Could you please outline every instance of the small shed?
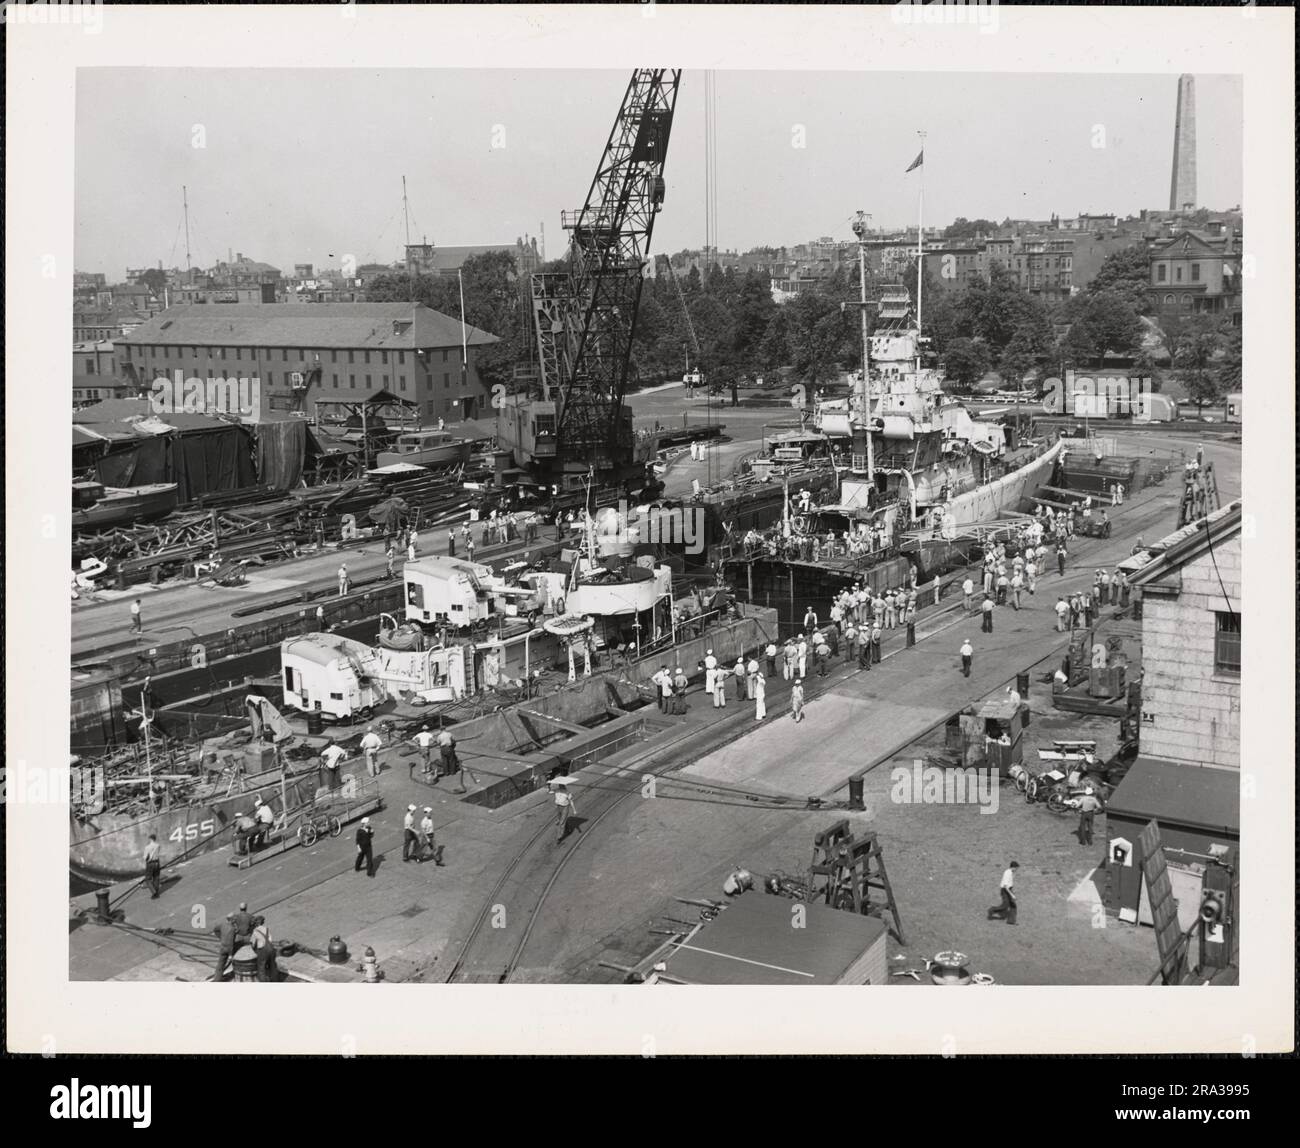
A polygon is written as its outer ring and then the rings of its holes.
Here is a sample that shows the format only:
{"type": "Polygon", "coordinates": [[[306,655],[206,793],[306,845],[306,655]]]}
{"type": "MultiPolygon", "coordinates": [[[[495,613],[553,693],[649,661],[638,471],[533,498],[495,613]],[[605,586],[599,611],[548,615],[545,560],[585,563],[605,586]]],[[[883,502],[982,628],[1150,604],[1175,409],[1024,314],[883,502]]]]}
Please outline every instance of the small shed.
{"type": "Polygon", "coordinates": [[[1180,856],[1196,862],[1211,855],[1212,846],[1237,847],[1240,836],[1240,773],[1236,770],[1184,764],[1139,755],[1111,797],[1106,808],[1108,838],[1137,839],[1146,823],[1154,819],[1160,824],[1162,842],[1171,864],[1179,864],[1180,856]]]}
{"type": "Polygon", "coordinates": [[[800,904],[806,915],[804,928],[791,928],[795,903],[785,897],[752,891],[728,903],[724,911],[687,940],[677,945],[666,959],[661,983],[704,985],[878,985],[887,983],[886,924],[876,918],[813,903],[800,904]]]}

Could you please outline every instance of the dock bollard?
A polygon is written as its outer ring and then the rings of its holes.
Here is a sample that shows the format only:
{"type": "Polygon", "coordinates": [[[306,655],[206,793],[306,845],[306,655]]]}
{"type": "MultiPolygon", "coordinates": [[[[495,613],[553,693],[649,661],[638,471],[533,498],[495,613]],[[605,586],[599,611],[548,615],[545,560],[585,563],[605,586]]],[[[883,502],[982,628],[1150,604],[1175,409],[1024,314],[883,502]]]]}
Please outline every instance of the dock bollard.
{"type": "Polygon", "coordinates": [[[112,917],[109,892],[107,888],[96,889],[95,895],[96,905],[96,923],[104,925],[112,924],[112,917]]]}
{"type": "Polygon", "coordinates": [[[916,644],[915,621],[908,621],[906,633],[906,646],[910,648],[916,644]]]}
{"type": "Polygon", "coordinates": [[[849,777],[849,806],[855,810],[865,810],[864,793],[864,782],[861,775],[849,777]]]}

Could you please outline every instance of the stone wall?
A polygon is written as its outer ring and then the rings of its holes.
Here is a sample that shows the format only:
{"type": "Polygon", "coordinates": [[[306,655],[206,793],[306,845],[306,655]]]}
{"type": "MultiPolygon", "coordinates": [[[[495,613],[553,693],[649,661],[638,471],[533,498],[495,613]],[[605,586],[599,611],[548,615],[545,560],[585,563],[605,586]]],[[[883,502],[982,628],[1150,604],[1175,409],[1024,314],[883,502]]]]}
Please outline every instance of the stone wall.
{"type": "Polygon", "coordinates": [[[1214,562],[1208,551],[1181,569],[1181,590],[1175,597],[1148,591],[1143,599],[1143,684],[1141,742],[1143,754],[1191,764],[1240,769],[1240,677],[1215,670],[1216,611],[1226,611],[1225,589],[1233,611],[1240,612],[1241,570],[1240,535],[1214,549],[1214,562]]]}

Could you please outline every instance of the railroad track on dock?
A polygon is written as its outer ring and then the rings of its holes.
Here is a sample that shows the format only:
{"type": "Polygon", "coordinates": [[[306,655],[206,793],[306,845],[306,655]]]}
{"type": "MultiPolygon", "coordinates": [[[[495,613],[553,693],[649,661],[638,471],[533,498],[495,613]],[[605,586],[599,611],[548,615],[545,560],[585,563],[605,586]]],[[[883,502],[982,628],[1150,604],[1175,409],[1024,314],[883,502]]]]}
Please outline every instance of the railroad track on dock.
{"type": "Polygon", "coordinates": [[[559,877],[593,830],[629,798],[641,792],[645,774],[659,777],[681,765],[671,750],[690,742],[700,743],[702,755],[735,737],[726,721],[705,730],[690,730],[666,741],[658,741],[620,764],[607,766],[596,783],[574,790],[581,803],[581,821],[559,845],[550,838],[556,828],[549,810],[540,827],[519,848],[487,896],[443,982],[448,983],[508,983],[515,974],[559,877]],[[653,758],[662,759],[641,769],[637,767],[653,758]],[[617,785],[619,778],[629,778],[625,786],[617,785]]]}

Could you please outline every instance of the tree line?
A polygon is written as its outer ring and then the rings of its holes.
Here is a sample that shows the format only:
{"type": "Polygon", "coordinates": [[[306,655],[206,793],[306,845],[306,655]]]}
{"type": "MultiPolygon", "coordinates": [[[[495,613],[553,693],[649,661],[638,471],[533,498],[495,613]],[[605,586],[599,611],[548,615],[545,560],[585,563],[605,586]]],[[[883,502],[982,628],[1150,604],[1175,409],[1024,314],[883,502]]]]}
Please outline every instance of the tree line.
{"type": "MultiPolygon", "coordinates": [[[[1149,290],[1146,248],[1137,244],[1109,255],[1086,288],[1061,301],[1046,301],[1023,290],[1015,276],[999,267],[956,288],[937,282],[927,269],[923,288],[923,327],[947,379],[957,390],[969,389],[993,370],[1006,386],[1021,381],[1033,385],[1063,371],[1097,369],[1116,356],[1128,361],[1129,369],[1158,383],[1167,375],[1177,379],[1199,405],[1241,388],[1241,330],[1212,314],[1196,313],[1167,322],[1160,329],[1168,360],[1147,348],[1154,305],[1149,290]]],[[[665,270],[644,280],[632,349],[631,388],[681,378],[689,367],[700,366],[711,382],[725,386],[754,376],[791,377],[815,387],[859,366],[862,354],[857,265],[837,268],[785,303],[775,303],[766,271],[741,272],[713,264],[703,275],[697,267],[678,275],[681,297],[665,270]]],[[[497,336],[500,341],[478,352],[478,371],[487,385],[513,382],[515,365],[531,362],[535,356],[530,295],[508,252],[470,256],[462,266],[465,322],[497,336]]],[[[416,301],[456,318],[461,313],[458,277],[392,275],[375,278],[366,289],[371,301],[416,301]]],[[[915,301],[917,283],[915,259],[903,279],[915,301]]],[[[958,221],[962,230],[985,230],[990,221],[958,221]]],[[[562,270],[564,261],[554,261],[542,270],[562,270]]],[[[868,307],[869,331],[874,323],[874,308],[868,307]]],[[[869,277],[868,298],[878,290],[869,277]]]]}

